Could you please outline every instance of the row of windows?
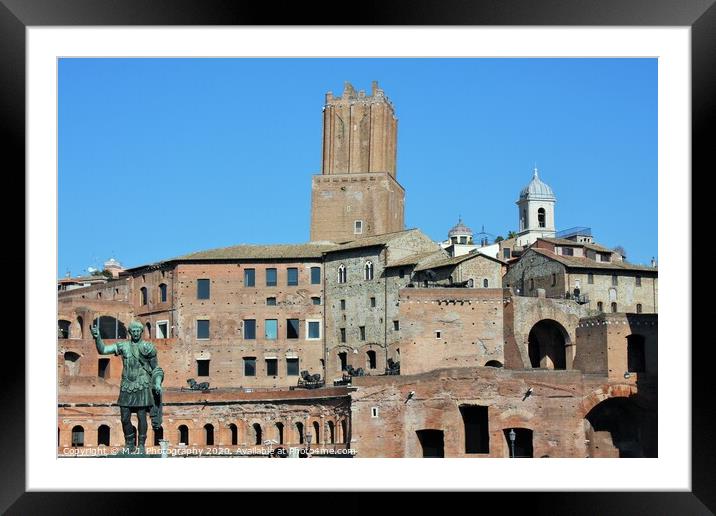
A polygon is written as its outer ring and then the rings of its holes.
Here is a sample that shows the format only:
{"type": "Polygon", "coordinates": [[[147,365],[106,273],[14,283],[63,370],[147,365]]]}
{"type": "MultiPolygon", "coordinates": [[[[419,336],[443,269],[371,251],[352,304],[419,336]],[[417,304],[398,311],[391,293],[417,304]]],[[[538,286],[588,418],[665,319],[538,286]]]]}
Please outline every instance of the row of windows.
{"type": "MultiPolygon", "coordinates": [[[[161,303],[167,302],[167,285],[163,283],[159,285],[159,297],[161,303]]],[[[148,291],[147,287],[141,287],[140,292],[141,301],[141,305],[143,306],[148,304],[148,291]]]]}
{"type": "MultiPolygon", "coordinates": [[[[374,276],[374,264],[370,261],[366,261],[363,267],[363,279],[367,281],[373,280],[374,276]]],[[[347,283],[347,273],[348,269],[344,264],[340,264],[338,268],[338,283],[347,283]]],[[[404,277],[404,271],[402,268],[400,271],[400,278],[404,277]]]]}
{"type": "MultiPolygon", "coordinates": [[[[246,377],[257,377],[257,361],[256,357],[243,357],[243,375],[246,377]]],[[[285,358],[286,376],[299,376],[299,358],[285,358]]],[[[278,376],[278,358],[264,358],[265,366],[265,376],[278,376]]],[[[206,377],[210,376],[210,359],[197,360],[197,376],[202,377],[206,377]]]]}
{"type": "MultiPolygon", "coordinates": [[[[267,340],[274,340],[278,339],[278,319],[264,319],[264,338],[267,340]]],[[[316,340],[321,338],[321,322],[317,320],[306,320],[306,339],[311,340],[316,340]]],[[[243,319],[243,329],[244,340],[255,340],[257,333],[257,321],[254,319],[243,319]]],[[[298,339],[300,323],[299,319],[286,319],[286,328],[285,339],[298,339]]],[[[196,339],[210,339],[210,320],[202,319],[198,319],[196,329],[196,339]]]]}
{"type": "MultiPolygon", "coordinates": [[[[297,435],[298,444],[303,444],[305,439],[310,442],[321,443],[321,425],[317,422],[312,423],[305,432],[303,422],[296,422],[295,427],[297,435]]],[[[78,425],[72,428],[71,447],[83,447],[85,430],[82,426],[78,425]]],[[[106,425],[100,425],[97,430],[97,445],[110,446],[110,427],[106,425]]],[[[256,445],[264,444],[262,426],[258,423],[254,423],[249,429],[252,442],[256,445]]],[[[205,445],[214,446],[215,427],[210,422],[203,426],[205,445]]],[[[333,421],[328,421],[325,428],[327,444],[336,444],[336,427],[333,421]]],[[[179,443],[189,444],[189,428],[185,425],[181,425],[176,428],[179,435],[179,443]]],[[[164,436],[163,426],[153,431],[153,446],[159,446],[164,436]]],[[[278,422],[273,424],[277,432],[278,444],[284,444],[284,423],[278,422]]],[[[228,425],[231,435],[231,445],[238,445],[238,426],[232,423],[228,425]]],[[[341,423],[341,429],[345,437],[347,428],[346,422],[344,419],[341,423]]],[[[60,438],[60,431],[58,427],[58,447],[60,438]]]]}
{"type": "MultiPolygon", "coordinates": [[[[269,306],[277,306],[277,298],[275,297],[267,297],[266,300],[266,305],[269,306]]],[[[321,305],[321,298],[319,297],[311,297],[311,301],[313,305],[321,305]]]]}
{"type": "MultiPolygon", "coordinates": [[[[370,297],[369,300],[369,307],[374,308],[376,307],[376,298],[374,297],[370,297]]],[[[340,303],[340,310],[345,311],[346,309],[346,300],[341,298],[340,303]]]]}
{"type": "MultiPolygon", "coordinates": [[[[611,312],[616,314],[618,310],[618,306],[616,302],[612,302],[611,305],[611,312]]],[[[597,301],[597,307],[598,311],[603,312],[604,310],[603,306],[603,302],[599,301],[598,303],[597,301]]],[[[643,309],[643,308],[642,304],[637,304],[636,307],[636,313],[642,313],[643,309]]]]}
{"type": "MultiPolygon", "coordinates": [[[[358,336],[360,341],[366,341],[366,326],[358,326],[358,336]]],[[[346,327],[341,327],[343,328],[339,328],[340,334],[340,342],[345,343],[347,342],[347,338],[346,327]]],[[[393,320],[393,328],[395,331],[399,331],[400,327],[398,320],[393,320]]]]}
{"type": "MultiPolygon", "coordinates": [[[[612,274],[612,286],[618,286],[619,276],[616,274],[612,274]]],[[[642,276],[635,276],[635,286],[639,287],[642,286],[642,276]]],[[[588,284],[594,284],[594,273],[588,273],[587,278],[588,284]]],[[[556,275],[557,274],[553,273],[551,286],[556,286],[557,280],[556,275]]],[[[530,289],[533,290],[534,288],[534,278],[530,278],[530,289]]],[[[485,286],[487,286],[487,280],[485,280],[485,286]]],[[[579,287],[579,283],[577,280],[577,287],[579,287]]]]}
{"type": "MultiPolygon", "coordinates": [[[[210,279],[197,279],[197,299],[210,299],[210,279]]],[[[286,268],[286,286],[299,286],[299,279],[298,268],[292,267],[286,268]]],[[[278,270],[275,268],[265,268],[265,286],[278,286],[278,270]]],[[[244,287],[256,287],[256,269],[247,267],[244,271],[244,287]]],[[[320,267],[310,267],[310,284],[321,284],[321,272],[320,267]]]]}

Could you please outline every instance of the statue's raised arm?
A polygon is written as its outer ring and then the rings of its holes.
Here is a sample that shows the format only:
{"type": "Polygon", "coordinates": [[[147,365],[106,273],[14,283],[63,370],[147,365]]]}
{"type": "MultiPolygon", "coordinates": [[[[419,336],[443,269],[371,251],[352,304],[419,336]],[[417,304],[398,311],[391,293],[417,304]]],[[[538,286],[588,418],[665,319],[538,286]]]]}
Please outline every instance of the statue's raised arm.
{"type": "Polygon", "coordinates": [[[112,344],[112,345],[105,346],[100,335],[99,328],[95,325],[91,325],[91,333],[95,340],[97,350],[100,355],[112,354],[116,354],[116,345],[112,344]]]}

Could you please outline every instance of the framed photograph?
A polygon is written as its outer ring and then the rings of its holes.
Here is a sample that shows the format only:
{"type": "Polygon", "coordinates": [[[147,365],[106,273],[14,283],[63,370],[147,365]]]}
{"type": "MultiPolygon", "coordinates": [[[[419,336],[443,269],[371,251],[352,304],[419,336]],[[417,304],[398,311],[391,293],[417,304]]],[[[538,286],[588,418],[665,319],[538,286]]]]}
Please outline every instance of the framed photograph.
{"type": "Polygon", "coordinates": [[[128,1],[123,7],[68,1],[60,5],[4,0],[1,8],[9,133],[20,167],[26,168],[28,298],[25,381],[9,381],[6,412],[12,415],[4,464],[16,473],[3,487],[1,508],[20,515],[50,504],[75,513],[89,512],[99,490],[117,501],[138,496],[124,491],[363,491],[530,491],[526,506],[548,499],[551,514],[643,511],[705,513],[713,509],[713,446],[707,438],[709,405],[698,385],[708,361],[691,342],[690,287],[691,168],[703,165],[714,80],[715,7],[698,4],[607,5],[512,2],[476,6],[391,3],[382,13],[362,11],[345,27],[315,8],[260,10],[185,2],[170,13],[128,1]],[[492,344],[485,330],[450,329],[454,313],[488,307],[517,321],[492,344]],[[337,462],[236,460],[212,449],[259,456],[264,446],[292,455],[355,455],[337,462]],[[262,305],[233,320],[212,307],[247,295],[262,305]],[[642,325],[641,341],[629,340],[621,357],[609,343],[621,325],[642,325]],[[609,298],[589,299],[594,270],[611,281],[609,298]],[[527,265],[546,258],[567,272],[531,276],[527,265]],[[604,248],[576,221],[581,205],[589,224],[609,234],[604,248]],[[653,286],[651,299],[619,288],[626,278],[653,286]],[[66,242],[96,260],[82,274],[66,242]],[[117,447],[111,458],[140,450],[130,461],[80,455],[117,447]],[[579,141],[592,135],[605,141],[602,155],[579,141]],[[235,357],[215,346],[217,338],[238,343],[235,357]],[[470,350],[449,346],[459,335],[470,336],[470,350]],[[503,178],[539,151],[520,177],[503,178]],[[639,419],[625,404],[639,393],[639,419]],[[470,95],[493,96],[493,103],[470,101],[470,95]],[[319,479],[327,464],[343,471],[319,479]],[[621,234],[619,229],[637,227],[639,238],[621,234]],[[368,287],[383,282],[383,299],[368,287]],[[290,405],[290,417],[270,411],[290,405]],[[573,122],[575,135],[557,129],[573,122]],[[95,279],[112,287],[88,288],[95,279]],[[441,415],[448,403],[455,418],[441,415]]]}

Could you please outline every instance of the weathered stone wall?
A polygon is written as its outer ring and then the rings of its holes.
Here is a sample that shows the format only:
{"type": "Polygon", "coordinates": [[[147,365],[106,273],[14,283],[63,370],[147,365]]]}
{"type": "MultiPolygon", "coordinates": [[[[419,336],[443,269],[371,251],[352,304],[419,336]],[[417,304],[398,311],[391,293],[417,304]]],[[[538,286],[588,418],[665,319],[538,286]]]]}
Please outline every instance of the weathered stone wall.
{"type": "Polygon", "coordinates": [[[321,241],[344,242],[371,236],[404,230],[404,189],[390,174],[382,172],[360,174],[318,175],[312,177],[311,225],[310,237],[311,241],[321,241]],[[357,234],[355,230],[355,224],[358,220],[362,221],[362,232],[357,234]]]}
{"type": "Polygon", "coordinates": [[[537,296],[538,289],[544,289],[546,296],[553,298],[563,297],[567,287],[565,278],[566,272],[564,265],[533,252],[528,251],[518,262],[511,266],[503,279],[504,287],[520,288],[520,295],[527,296],[537,296]]]}
{"type": "Polygon", "coordinates": [[[579,280],[580,292],[589,296],[589,307],[593,310],[598,310],[598,302],[602,302],[603,312],[611,312],[611,302],[615,301],[617,305],[617,312],[624,313],[637,313],[637,304],[641,304],[642,313],[658,313],[658,279],[652,272],[618,271],[617,285],[612,285],[612,272],[599,270],[589,271],[572,271],[567,274],[566,281],[568,290],[572,292],[579,280]],[[641,286],[637,286],[637,276],[641,276],[641,286]],[[589,284],[589,272],[593,273],[592,279],[593,283],[589,284]]]}
{"type": "Polygon", "coordinates": [[[310,267],[322,267],[320,260],[285,261],[220,264],[216,263],[180,264],[176,270],[175,302],[179,344],[177,351],[183,354],[183,360],[191,366],[188,373],[198,381],[209,381],[217,387],[251,386],[260,387],[287,387],[296,385],[299,376],[287,376],[287,358],[299,358],[299,370],[323,374],[323,284],[310,284],[310,267]],[[197,299],[197,279],[210,279],[210,299],[197,299]],[[256,320],[256,339],[245,339],[243,322],[248,319],[256,320]],[[197,339],[197,320],[209,320],[210,338],[197,339]],[[256,376],[244,376],[243,357],[256,358],[256,376]],[[276,340],[265,338],[266,323],[268,319],[277,320],[278,331],[276,340]],[[299,319],[299,336],[295,339],[287,337],[287,319],[299,319]],[[208,377],[197,377],[196,360],[210,360],[210,373],[208,377]],[[308,321],[318,321],[322,332],[318,339],[308,339],[308,321]],[[255,287],[244,286],[244,268],[255,268],[255,287]],[[298,286],[287,286],[287,270],[290,266],[298,269],[298,286]],[[266,286],[266,268],[277,268],[277,286],[266,286]],[[278,376],[267,376],[266,358],[278,360],[278,376]],[[276,297],[276,306],[268,306],[266,299],[276,297]],[[321,298],[321,305],[313,305],[312,297],[321,298]]]}
{"type": "Polygon", "coordinates": [[[405,288],[400,291],[400,334],[401,374],[416,374],[440,368],[463,366],[482,366],[489,361],[504,363],[503,310],[504,298],[502,289],[436,288],[405,288]]]}
{"type": "Polygon", "coordinates": [[[488,367],[446,369],[412,376],[355,378],[352,385],[358,389],[352,395],[352,447],[357,450],[357,457],[421,457],[423,452],[415,431],[425,429],[443,430],[445,457],[509,457],[509,444],[504,432],[512,428],[525,428],[533,431],[533,457],[590,457],[586,441],[584,417],[599,402],[612,397],[629,396],[636,392],[635,385],[608,384],[605,377],[583,375],[577,371],[550,371],[546,370],[512,371],[488,367]],[[489,454],[465,454],[465,426],[459,409],[461,405],[488,406],[489,454]],[[532,396],[524,397],[530,386],[533,390],[532,396]],[[416,394],[408,400],[410,391],[416,394]]]}

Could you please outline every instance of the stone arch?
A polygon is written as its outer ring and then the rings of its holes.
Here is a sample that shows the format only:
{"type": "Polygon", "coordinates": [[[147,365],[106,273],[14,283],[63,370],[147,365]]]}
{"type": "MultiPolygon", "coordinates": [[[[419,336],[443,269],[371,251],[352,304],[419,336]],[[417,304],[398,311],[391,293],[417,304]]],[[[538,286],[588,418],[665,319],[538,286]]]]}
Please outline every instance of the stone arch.
{"type": "Polygon", "coordinates": [[[263,444],[263,432],[261,424],[258,422],[253,422],[249,427],[249,435],[251,439],[251,443],[254,445],[259,445],[263,444]]]}
{"type": "Polygon", "coordinates": [[[236,424],[232,423],[228,425],[229,432],[230,434],[230,444],[233,445],[238,445],[239,439],[238,431],[238,427],[236,424]]]}
{"type": "Polygon", "coordinates": [[[72,447],[84,447],[84,429],[81,425],[77,425],[72,428],[72,441],[71,443],[72,447]]]}
{"type": "Polygon", "coordinates": [[[322,435],[321,430],[321,426],[319,422],[314,420],[311,425],[313,430],[313,442],[318,445],[322,443],[321,439],[322,435]]]}
{"type": "Polygon", "coordinates": [[[205,438],[205,444],[208,446],[213,446],[214,444],[214,425],[210,423],[208,423],[203,426],[205,438]]]}
{"type": "Polygon", "coordinates": [[[528,354],[532,368],[551,369],[562,370],[567,368],[568,359],[567,352],[567,347],[571,345],[570,337],[566,329],[558,322],[551,319],[542,319],[531,328],[528,337],[528,354]]]}
{"type": "Polygon", "coordinates": [[[584,424],[585,436],[588,442],[589,457],[612,457],[629,458],[656,457],[658,452],[655,415],[639,405],[634,398],[626,397],[614,397],[602,401],[592,408],[584,417],[584,424]]]}
{"type": "Polygon", "coordinates": [[[57,335],[59,339],[69,339],[70,335],[71,321],[63,318],[64,319],[58,319],[58,326],[57,335]]]}
{"type": "Polygon", "coordinates": [[[80,372],[80,363],[81,355],[75,352],[71,351],[66,351],[63,356],[64,360],[65,374],[67,376],[79,376],[80,372]]]}
{"type": "Polygon", "coordinates": [[[621,384],[610,384],[594,391],[584,397],[581,404],[581,408],[583,417],[600,403],[605,400],[616,397],[629,397],[637,394],[637,386],[623,383],[621,384]]]}
{"type": "Polygon", "coordinates": [[[189,429],[187,425],[183,424],[179,426],[177,430],[179,439],[178,440],[179,443],[184,443],[185,445],[189,445],[189,429]]]}
{"type": "Polygon", "coordinates": [[[98,427],[97,432],[97,445],[103,445],[110,446],[110,428],[107,424],[103,424],[98,427]]]}
{"type": "Polygon", "coordinates": [[[490,360],[486,362],[484,366],[487,367],[501,368],[504,366],[503,365],[500,361],[496,360],[490,360]]]}

